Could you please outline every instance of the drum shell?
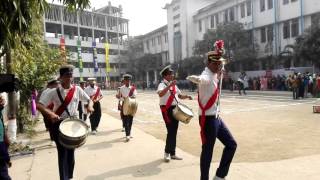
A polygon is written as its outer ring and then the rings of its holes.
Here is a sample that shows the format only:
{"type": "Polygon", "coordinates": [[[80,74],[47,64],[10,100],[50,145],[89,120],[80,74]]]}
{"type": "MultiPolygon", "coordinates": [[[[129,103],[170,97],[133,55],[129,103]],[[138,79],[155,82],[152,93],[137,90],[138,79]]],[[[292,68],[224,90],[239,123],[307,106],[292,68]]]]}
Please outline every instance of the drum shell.
{"type": "MultiPolygon", "coordinates": [[[[180,104],[176,106],[173,110],[173,114],[174,118],[178,120],[179,121],[184,122],[182,123],[188,124],[193,117],[193,115],[190,115],[182,111],[180,107],[179,109],[179,106],[184,106],[184,107],[189,109],[188,107],[182,104],[180,104]]],[[[191,110],[190,110],[191,112],[193,111],[191,110]]]]}
{"type": "Polygon", "coordinates": [[[84,135],[77,137],[71,137],[64,134],[60,131],[60,127],[59,128],[59,140],[60,144],[66,148],[71,149],[79,148],[80,147],[85,144],[88,134],[88,130],[89,128],[85,122],[81,120],[77,119],[66,119],[61,122],[60,126],[65,122],[68,121],[77,121],[79,123],[83,124],[86,129],[86,133],[84,135]]]}
{"type": "Polygon", "coordinates": [[[123,105],[123,113],[126,117],[127,115],[134,116],[136,113],[138,105],[135,98],[126,97],[124,100],[123,105]]]}

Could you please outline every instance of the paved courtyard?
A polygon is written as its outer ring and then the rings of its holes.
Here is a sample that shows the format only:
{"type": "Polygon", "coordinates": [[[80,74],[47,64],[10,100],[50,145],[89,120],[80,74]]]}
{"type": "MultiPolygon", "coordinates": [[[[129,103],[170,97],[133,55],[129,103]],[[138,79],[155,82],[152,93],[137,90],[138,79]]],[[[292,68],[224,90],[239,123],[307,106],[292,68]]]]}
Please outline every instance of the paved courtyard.
{"type": "MultiPolygon", "coordinates": [[[[237,162],[261,162],[274,161],[312,155],[320,154],[320,144],[317,143],[320,136],[320,119],[319,114],[312,113],[312,105],[320,102],[313,98],[309,98],[297,100],[293,100],[290,93],[264,92],[250,92],[245,96],[240,96],[236,93],[224,92],[221,102],[221,116],[224,120],[230,129],[238,143],[238,147],[234,161],[237,162]]],[[[138,111],[134,119],[134,126],[137,127],[161,140],[165,140],[166,135],[166,131],[158,105],[159,99],[155,91],[138,91],[138,95],[137,99],[139,104],[138,111]]],[[[187,100],[181,101],[194,110],[195,116],[188,125],[180,123],[177,141],[178,147],[185,151],[199,157],[201,147],[198,120],[198,110],[196,97],[196,93],[186,91],[185,93],[192,95],[194,100],[187,100]]],[[[102,103],[103,111],[119,119],[119,113],[117,110],[117,100],[115,97],[115,91],[107,91],[102,103]]],[[[214,161],[219,160],[223,148],[219,141],[214,151],[214,161]]]]}

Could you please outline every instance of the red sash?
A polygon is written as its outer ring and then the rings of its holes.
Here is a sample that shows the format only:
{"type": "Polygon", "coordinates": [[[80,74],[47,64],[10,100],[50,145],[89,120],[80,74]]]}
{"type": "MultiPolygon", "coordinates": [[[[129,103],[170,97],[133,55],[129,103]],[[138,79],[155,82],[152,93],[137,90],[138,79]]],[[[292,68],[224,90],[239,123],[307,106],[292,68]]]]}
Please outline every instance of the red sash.
{"type": "Polygon", "coordinates": [[[128,97],[131,97],[133,94],[136,88],[134,87],[136,86],[132,86],[128,95],[128,97]]]}
{"type": "Polygon", "coordinates": [[[202,144],[205,144],[206,143],[206,139],[204,133],[204,128],[206,119],[205,118],[205,111],[212,107],[212,105],[216,102],[219,92],[218,87],[214,92],[213,94],[208,101],[205,106],[202,105],[200,101],[199,94],[199,90],[198,93],[198,103],[200,108],[202,112],[200,122],[201,132],[200,130],[201,136],[202,144]]]}
{"type": "Polygon", "coordinates": [[[55,114],[57,114],[59,116],[63,113],[71,101],[73,97],[76,87],[77,86],[73,86],[69,91],[66,96],[64,101],[59,107],[56,111],[55,114]]]}
{"type": "Polygon", "coordinates": [[[161,111],[166,124],[169,123],[170,123],[170,119],[169,119],[167,111],[170,107],[171,106],[174,99],[175,98],[176,90],[175,86],[174,85],[172,92],[171,92],[169,97],[167,101],[165,106],[160,106],[161,111]]]}
{"type": "Polygon", "coordinates": [[[98,97],[100,93],[100,88],[98,87],[96,91],[95,95],[94,95],[92,100],[96,100],[98,97]]]}
{"type": "Polygon", "coordinates": [[[47,107],[48,109],[53,110],[54,106],[53,102],[52,104],[51,102],[47,107]]]}

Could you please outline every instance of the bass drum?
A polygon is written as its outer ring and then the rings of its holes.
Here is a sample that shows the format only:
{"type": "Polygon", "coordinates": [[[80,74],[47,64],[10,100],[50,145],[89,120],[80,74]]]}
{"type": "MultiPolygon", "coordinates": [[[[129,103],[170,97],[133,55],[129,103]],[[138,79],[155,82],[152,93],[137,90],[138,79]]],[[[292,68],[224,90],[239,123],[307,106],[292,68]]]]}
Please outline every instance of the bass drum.
{"type": "Polygon", "coordinates": [[[69,149],[74,149],[79,147],[85,144],[89,129],[88,125],[83,121],[79,119],[73,118],[68,118],[64,120],[63,120],[60,125],[59,128],[59,142],[65,147],[69,149]]]}
{"type": "Polygon", "coordinates": [[[134,98],[127,97],[124,99],[123,106],[123,114],[126,115],[134,116],[136,114],[138,105],[136,99],[134,98]]]}
{"type": "Polygon", "coordinates": [[[173,109],[173,116],[178,120],[186,124],[188,124],[192,118],[193,118],[194,114],[192,110],[193,109],[188,108],[187,106],[180,103],[173,109]]]}

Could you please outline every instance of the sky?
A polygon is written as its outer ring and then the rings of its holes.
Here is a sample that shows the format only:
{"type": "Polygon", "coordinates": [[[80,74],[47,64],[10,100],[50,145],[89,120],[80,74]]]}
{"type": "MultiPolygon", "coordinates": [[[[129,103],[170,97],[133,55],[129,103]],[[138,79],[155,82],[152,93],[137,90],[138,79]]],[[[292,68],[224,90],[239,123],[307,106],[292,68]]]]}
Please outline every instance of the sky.
{"type": "MultiPolygon", "coordinates": [[[[117,6],[121,5],[123,10],[123,17],[129,20],[129,35],[132,36],[142,35],[152,31],[166,24],[167,24],[167,17],[166,10],[162,8],[164,7],[166,3],[170,3],[172,0],[109,0],[112,6],[117,6]]],[[[108,5],[108,0],[91,0],[91,10],[94,6],[96,10],[104,6],[108,5]]]]}

